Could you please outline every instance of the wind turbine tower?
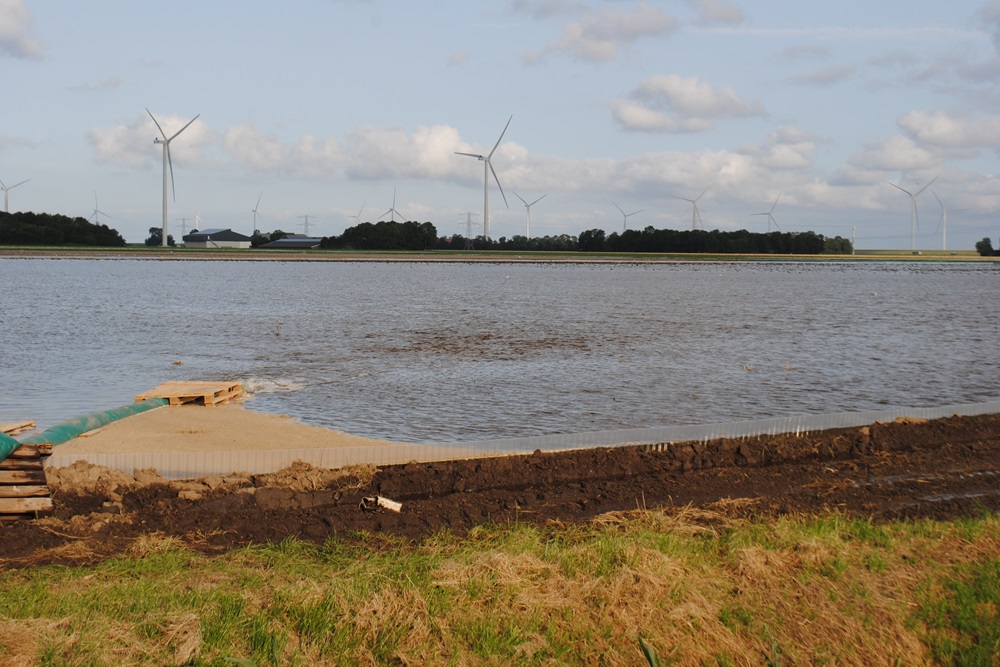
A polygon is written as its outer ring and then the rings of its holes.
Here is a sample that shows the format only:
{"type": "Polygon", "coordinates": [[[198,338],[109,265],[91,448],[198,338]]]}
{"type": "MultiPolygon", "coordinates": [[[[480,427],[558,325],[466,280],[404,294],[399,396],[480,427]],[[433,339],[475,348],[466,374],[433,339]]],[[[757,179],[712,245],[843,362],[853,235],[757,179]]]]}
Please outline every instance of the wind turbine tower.
{"type": "Polygon", "coordinates": [[[692,230],[696,230],[702,227],[701,222],[700,210],[698,209],[697,202],[702,198],[709,188],[707,186],[700,195],[694,199],[690,199],[674,195],[670,195],[671,197],[685,201],[686,201],[692,204],[692,230]]]}
{"type": "Polygon", "coordinates": [[[253,223],[252,234],[257,232],[259,230],[258,223],[259,216],[258,212],[259,206],[262,196],[262,192],[261,192],[256,203],[254,208],[252,209],[253,219],[253,223]]]}
{"type": "Polygon", "coordinates": [[[493,148],[486,156],[479,154],[456,152],[456,154],[473,157],[484,162],[484,237],[490,239],[490,223],[488,197],[489,183],[489,174],[492,172],[505,203],[508,207],[504,192],[497,176],[491,164],[491,159],[507,129],[512,119],[511,115],[493,148]]]}
{"type": "MultiPolygon", "coordinates": [[[[931,191],[935,197],[942,209],[940,225],[942,230],[942,250],[947,250],[947,216],[948,210],[933,189],[931,191]]],[[[953,212],[964,211],[968,209],[954,209],[953,212]]]]}
{"type": "Polygon", "coordinates": [[[9,213],[9,191],[21,185],[30,181],[32,179],[28,179],[11,186],[7,186],[3,184],[2,180],[0,180],[0,189],[2,189],[4,194],[4,211],[9,213]]]}
{"type": "Polygon", "coordinates": [[[172,169],[172,163],[169,146],[171,141],[181,133],[196,120],[201,114],[197,115],[179,130],[168,138],[159,123],[147,108],[147,112],[161,133],[162,139],[158,138],[154,138],[154,144],[162,144],[163,148],[163,193],[162,216],[162,230],[161,247],[166,247],[168,244],[168,238],[167,229],[168,225],[167,174],[169,164],[170,179],[174,200],[176,200],[176,194],[172,169]]]}
{"type": "Polygon", "coordinates": [[[766,215],[768,218],[768,234],[771,230],[771,224],[773,223],[776,230],[781,231],[777,224],[773,216],[773,212],[780,198],[781,194],[780,193],[769,210],[765,212],[750,214],[753,215],[766,215]]]}
{"type": "Polygon", "coordinates": [[[618,210],[622,213],[623,217],[623,233],[627,228],[627,218],[638,213],[644,212],[642,210],[638,210],[631,213],[626,214],[623,209],[614,202],[612,202],[618,210]]]}
{"type": "Polygon", "coordinates": [[[526,238],[530,239],[530,221],[531,223],[530,212],[531,206],[532,206],[549,194],[547,193],[530,203],[525,200],[519,195],[514,191],[515,196],[517,196],[524,204],[526,208],[526,238]]]}
{"type": "Polygon", "coordinates": [[[395,214],[399,214],[405,221],[405,216],[401,213],[395,208],[396,196],[396,188],[394,185],[394,191],[393,198],[392,207],[380,216],[380,220],[383,216],[390,213],[391,221],[394,221],[395,214]]]}
{"type": "Polygon", "coordinates": [[[890,182],[891,185],[909,196],[911,201],[911,252],[915,250],[915,235],[918,224],[918,216],[916,198],[925,190],[937,180],[937,176],[914,193],[910,192],[895,184],[890,182]]]}
{"type": "Polygon", "coordinates": [[[103,215],[104,216],[112,220],[112,217],[100,210],[98,204],[97,195],[95,191],[95,207],[93,212],[91,218],[94,224],[99,224],[99,216],[103,215]]]}

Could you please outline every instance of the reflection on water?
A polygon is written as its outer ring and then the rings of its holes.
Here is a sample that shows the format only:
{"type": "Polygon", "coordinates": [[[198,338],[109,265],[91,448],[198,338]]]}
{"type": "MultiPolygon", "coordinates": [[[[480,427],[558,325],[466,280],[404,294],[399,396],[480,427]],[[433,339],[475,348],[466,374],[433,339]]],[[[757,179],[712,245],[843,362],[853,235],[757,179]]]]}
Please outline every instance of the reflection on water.
{"type": "Polygon", "coordinates": [[[2,327],[0,331],[0,422],[34,418],[42,425],[130,402],[134,395],[170,379],[243,379],[253,395],[248,408],[292,415],[308,422],[362,435],[406,441],[448,441],[737,420],[776,416],[996,400],[998,320],[990,315],[999,275],[993,264],[803,263],[608,265],[242,262],[0,259],[2,327]]]}

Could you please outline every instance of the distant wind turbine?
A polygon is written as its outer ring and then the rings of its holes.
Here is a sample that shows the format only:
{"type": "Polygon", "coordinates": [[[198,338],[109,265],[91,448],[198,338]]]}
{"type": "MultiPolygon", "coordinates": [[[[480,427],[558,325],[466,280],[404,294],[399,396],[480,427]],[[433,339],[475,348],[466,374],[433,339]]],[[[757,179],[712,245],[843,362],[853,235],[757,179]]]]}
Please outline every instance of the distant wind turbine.
{"type": "Polygon", "coordinates": [[[0,189],[2,189],[4,194],[4,211],[9,213],[9,191],[21,185],[30,181],[32,179],[28,179],[11,186],[5,186],[1,180],[0,183],[0,189]]]}
{"type": "Polygon", "coordinates": [[[911,201],[911,251],[915,251],[915,236],[918,223],[918,216],[916,198],[925,190],[937,180],[938,176],[926,184],[916,192],[912,193],[895,184],[890,182],[891,185],[909,196],[911,201]]]}
{"type": "Polygon", "coordinates": [[[530,239],[530,221],[531,223],[530,212],[531,206],[532,206],[549,194],[547,193],[530,203],[529,203],[523,198],[514,191],[515,196],[517,196],[524,204],[526,208],[526,238],[530,239]]]}
{"type": "Polygon", "coordinates": [[[699,196],[693,199],[686,198],[674,195],[670,195],[671,197],[685,201],[686,201],[692,204],[692,230],[695,230],[702,226],[701,221],[700,211],[696,203],[702,198],[709,188],[710,186],[705,188],[699,196]]]}
{"type": "Polygon", "coordinates": [[[350,216],[351,218],[355,220],[357,224],[360,224],[361,222],[360,218],[367,202],[363,202],[362,206],[359,210],[358,214],[356,215],[350,216]]]}
{"type": "Polygon", "coordinates": [[[489,174],[492,172],[505,203],[508,206],[504,192],[494,169],[491,163],[491,159],[507,129],[512,119],[511,115],[493,148],[487,155],[460,152],[456,152],[456,154],[474,157],[484,162],[484,237],[490,239],[490,224],[488,198],[489,182],[489,174]]]}
{"type": "Polygon", "coordinates": [[[618,210],[622,213],[623,217],[623,231],[627,230],[627,218],[638,213],[643,212],[643,210],[638,210],[631,213],[626,214],[623,209],[614,202],[612,202],[618,210]]]}
{"type": "Polygon", "coordinates": [[[110,219],[114,219],[110,216],[99,209],[97,195],[95,191],[95,207],[91,217],[95,225],[99,223],[99,216],[102,215],[110,219]]]}
{"type": "Polygon", "coordinates": [[[773,216],[773,212],[780,198],[781,194],[779,193],[772,206],[768,211],[764,212],[751,214],[752,215],[766,215],[768,218],[768,234],[771,230],[770,226],[773,223],[777,231],[781,231],[777,224],[773,216]]]}
{"type": "Polygon", "coordinates": [[[162,217],[162,231],[161,246],[165,248],[168,244],[167,223],[168,218],[167,181],[167,171],[169,166],[171,187],[173,192],[174,199],[176,202],[176,196],[169,145],[171,141],[175,138],[196,120],[201,114],[197,115],[180,129],[168,138],[159,123],[147,108],[147,112],[160,132],[163,138],[154,138],[154,144],[162,144],[163,148],[163,194],[162,217]]]}
{"type": "MultiPolygon", "coordinates": [[[[942,231],[942,250],[947,250],[947,216],[948,210],[943,203],[934,190],[930,190],[941,207],[941,217],[940,224],[942,231]]],[[[969,209],[953,209],[953,212],[964,211],[969,209]]]]}
{"type": "Polygon", "coordinates": [[[396,187],[394,187],[394,191],[393,198],[392,207],[380,216],[378,217],[381,219],[387,214],[391,214],[391,221],[394,221],[394,215],[398,214],[405,220],[405,216],[401,213],[395,208],[396,198],[396,187]]]}
{"type": "Polygon", "coordinates": [[[253,233],[256,233],[259,229],[258,223],[259,217],[258,209],[263,193],[261,192],[256,203],[254,208],[252,209],[253,219],[253,233]]]}

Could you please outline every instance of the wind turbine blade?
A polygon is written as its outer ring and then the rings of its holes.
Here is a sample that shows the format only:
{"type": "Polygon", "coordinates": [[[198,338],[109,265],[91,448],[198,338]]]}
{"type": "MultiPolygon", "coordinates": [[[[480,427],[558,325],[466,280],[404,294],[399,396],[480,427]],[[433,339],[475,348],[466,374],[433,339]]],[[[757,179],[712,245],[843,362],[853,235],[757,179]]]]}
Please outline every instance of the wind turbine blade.
{"type": "Polygon", "coordinates": [[[497,148],[509,125],[512,119],[512,114],[508,120],[501,134],[493,148],[490,152],[486,159],[490,159],[497,148]]]}
{"type": "Polygon", "coordinates": [[[772,213],[777,204],[780,198],[781,194],[780,192],[770,210],[772,213]]]}
{"type": "Polygon", "coordinates": [[[694,201],[696,203],[705,194],[710,187],[711,186],[707,186],[702,192],[694,201]]]}
{"type": "Polygon", "coordinates": [[[911,196],[913,196],[914,195],[910,192],[895,184],[890,182],[889,184],[894,187],[903,192],[911,196]]]}
{"type": "Polygon", "coordinates": [[[542,199],[546,197],[548,193],[547,193],[543,195],[530,204],[531,205],[533,205],[542,199]]]}
{"type": "Polygon", "coordinates": [[[524,206],[529,206],[528,202],[522,197],[515,192],[512,192],[526,205],[524,206]]]}
{"type": "Polygon", "coordinates": [[[11,186],[7,189],[9,190],[19,186],[30,181],[32,179],[26,179],[26,180],[11,186]]]}
{"type": "Polygon", "coordinates": [[[632,213],[628,214],[629,216],[637,214],[642,212],[645,210],[638,210],[632,213]]]}
{"type": "Polygon", "coordinates": [[[614,202],[613,203],[615,206],[622,214],[624,216],[626,215],[624,211],[625,210],[622,210],[620,206],[616,205],[618,204],[614,202]]]}
{"type": "Polygon", "coordinates": [[[259,208],[259,204],[261,200],[262,196],[262,191],[261,193],[258,198],[258,199],[254,208],[254,212],[256,213],[258,208],[259,208]]]}
{"type": "Polygon", "coordinates": [[[477,158],[478,159],[483,160],[484,156],[479,154],[475,154],[462,152],[455,152],[455,154],[463,155],[477,158]]]}
{"type": "Polygon", "coordinates": [[[937,201],[941,206],[943,210],[944,206],[939,197],[937,196],[935,191],[931,190],[932,193],[937,201]]]}
{"type": "Polygon", "coordinates": [[[674,195],[668,195],[674,198],[694,204],[696,200],[693,200],[686,198],[674,195]]]}
{"type": "Polygon", "coordinates": [[[146,110],[147,112],[160,132],[164,140],[167,140],[166,136],[162,128],[158,122],[148,109],[147,107],[146,110]]]}
{"type": "Polygon", "coordinates": [[[913,196],[915,197],[917,196],[933,184],[939,177],[940,176],[937,176],[934,178],[929,182],[917,191],[913,196]]]}
{"type": "Polygon", "coordinates": [[[508,209],[510,204],[508,204],[501,184],[500,183],[495,171],[491,163],[487,159],[487,165],[489,165],[490,170],[493,175],[496,182],[506,205],[508,209]]]}
{"type": "Polygon", "coordinates": [[[167,156],[170,174],[171,182],[171,186],[173,194],[173,199],[176,203],[176,193],[175,188],[174,177],[172,167],[172,162],[169,145],[169,141],[164,144],[167,156]]]}
{"type": "Polygon", "coordinates": [[[195,121],[201,115],[198,114],[190,121],[182,127],[182,128],[172,135],[168,141],[172,141],[176,137],[195,121]]]}

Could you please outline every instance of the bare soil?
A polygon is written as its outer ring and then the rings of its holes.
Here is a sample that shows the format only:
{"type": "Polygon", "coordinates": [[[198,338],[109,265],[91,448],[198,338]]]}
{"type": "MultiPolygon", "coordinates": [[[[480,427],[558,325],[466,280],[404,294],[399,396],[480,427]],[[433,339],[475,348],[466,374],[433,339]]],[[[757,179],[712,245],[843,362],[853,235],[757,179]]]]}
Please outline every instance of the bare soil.
{"type": "Polygon", "coordinates": [[[741,500],[733,510],[762,517],[835,511],[877,520],[927,517],[949,519],[1000,510],[1000,414],[929,421],[907,420],[801,435],[784,435],[653,446],[604,448],[471,460],[326,470],[300,464],[270,475],[237,475],[169,483],[150,470],[130,475],[83,463],[48,471],[56,509],[50,517],[0,524],[0,564],[11,568],[36,563],[83,564],[126,553],[137,538],[149,535],[173,536],[201,552],[215,553],[250,544],[294,538],[318,542],[380,534],[417,542],[441,529],[462,535],[477,525],[521,522],[569,524],[584,522],[610,511],[711,505],[721,500],[741,500]],[[379,497],[403,504],[399,512],[378,505],[379,497]]]}

